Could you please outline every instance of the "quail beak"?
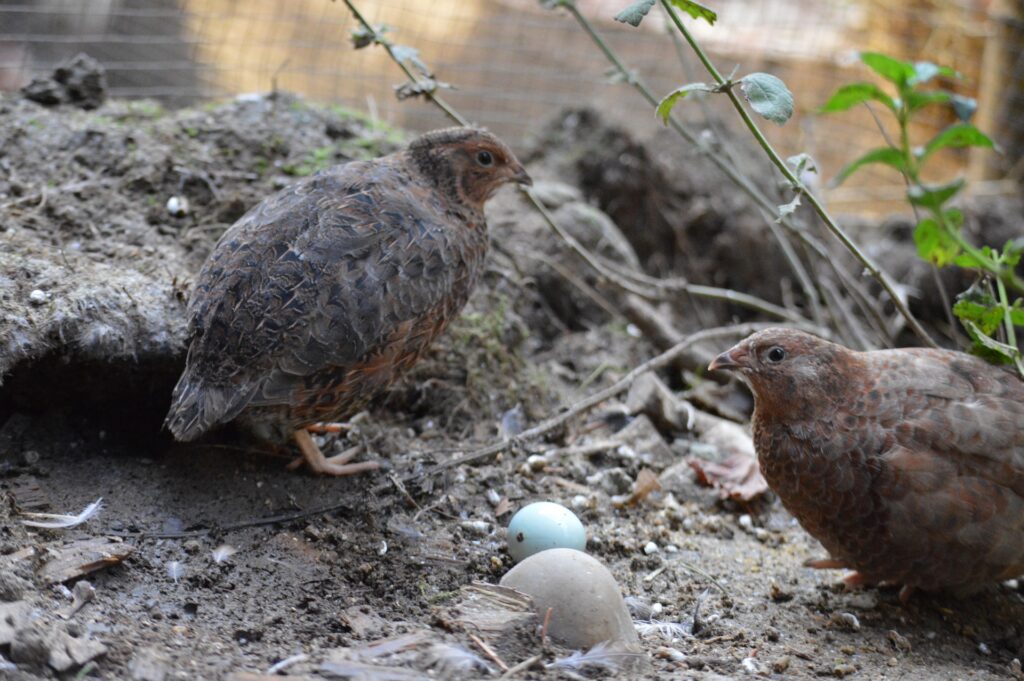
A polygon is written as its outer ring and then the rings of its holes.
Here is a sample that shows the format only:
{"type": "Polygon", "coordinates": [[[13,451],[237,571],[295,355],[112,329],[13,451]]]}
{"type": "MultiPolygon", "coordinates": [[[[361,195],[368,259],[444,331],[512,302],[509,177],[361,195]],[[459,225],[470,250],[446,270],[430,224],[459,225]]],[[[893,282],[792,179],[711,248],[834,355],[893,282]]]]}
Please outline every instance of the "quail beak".
{"type": "Polygon", "coordinates": [[[522,186],[533,186],[533,181],[522,165],[517,164],[511,169],[513,170],[510,181],[522,186]]]}
{"type": "Polygon", "coordinates": [[[747,351],[736,346],[718,356],[712,361],[708,367],[708,371],[721,370],[735,370],[746,366],[747,351]]]}

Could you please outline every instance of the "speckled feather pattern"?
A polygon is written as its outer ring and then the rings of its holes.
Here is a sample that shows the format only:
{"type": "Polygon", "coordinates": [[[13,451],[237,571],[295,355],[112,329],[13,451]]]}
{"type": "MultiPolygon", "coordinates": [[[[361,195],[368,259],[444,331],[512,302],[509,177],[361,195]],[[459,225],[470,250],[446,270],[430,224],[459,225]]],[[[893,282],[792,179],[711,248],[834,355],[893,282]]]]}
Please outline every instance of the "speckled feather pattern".
{"type": "Polygon", "coordinates": [[[969,591],[985,583],[1024,574],[1024,383],[1015,374],[960,352],[913,348],[858,353],[790,329],[760,332],[732,350],[751,368],[742,370],[755,393],[754,436],[762,472],[787,509],[839,561],[873,582],[887,582],[930,590],[944,589],[969,591]],[[786,358],[773,367],[766,357],[772,347],[785,348],[786,358]]]}
{"type": "Polygon", "coordinates": [[[313,422],[345,419],[360,409],[414,364],[463,307],[482,272],[488,242],[482,204],[510,175],[472,168],[470,152],[482,144],[523,174],[513,155],[493,135],[463,128],[430,133],[412,144],[409,150],[373,161],[349,163],[305,179],[258,204],[225,232],[200,272],[189,305],[191,343],[185,371],[175,390],[167,424],[177,439],[191,440],[215,425],[240,417],[265,437],[277,438],[313,422]]]}

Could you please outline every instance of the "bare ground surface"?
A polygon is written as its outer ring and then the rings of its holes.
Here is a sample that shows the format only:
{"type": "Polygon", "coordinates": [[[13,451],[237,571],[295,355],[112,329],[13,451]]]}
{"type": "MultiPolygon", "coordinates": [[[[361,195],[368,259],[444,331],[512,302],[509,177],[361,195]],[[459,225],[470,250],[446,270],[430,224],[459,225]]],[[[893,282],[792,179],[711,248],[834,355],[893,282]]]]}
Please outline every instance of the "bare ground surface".
{"type": "MultiPolygon", "coordinates": [[[[0,675],[4,678],[254,679],[280,661],[303,654],[283,672],[295,678],[330,678],[343,669],[365,679],[497,678],[501,671],[460,619],[468,583],[498,581],[511,565],[502,531],[514,510],[535,499],[556,500],[577,510],[588,530],[588,551],[607,565],[635,604],[634,618],[677,625],[641,627],[647,679],[769,678],[966,679],[1020,678],[1024,602],[1014,584],[998,585],[967,600],[919,593],[904,606],[890,589],[847,590],[839,573],[801,567],[822,551],[769,495],[744,508],[695,483],[689,457],[721,458],[716,448],[609,402],[554,432],[480,463],[429,474],[429,467],[528,426],[619,378],[656,351],[608,301],[612,296],[515,196],[504,194],[489,209],[495,245],[486,279],[465,313],[422,364],[346,435],[323,443],[327,449],[362,444],[364,457],[382,458],[390,468],[351,479],[330,479],[284,470],[293,453],[271,452],[226,430],[202,445],[177,446],[158,428],[183,357],[183,306],[189,280],[222,230],[263,195],[316,168],[394,149],[401,136],[371,122],[286,97],[247,99],[171,114],[145,103],[108,103],[93,112],[49,109],[12,97],[0,100],[0,559],[0,675]],[[76,512],[102,496],[104,510],[77,529],[49,531],[22,526],[20,511],[76,512]],[[72,554],[91,540],[124,558],[84,576],[72,554]],[[658,475],[663,488],[632,507],[616,505],[645,467],[658,475]],[[73,614],[70,588],[85,578],[95,595],[73,614]],[[189,211],[177,218],[166,209],[170,197],[187,198],[189,211]],[[66,576],[46,577],[62,560],[73,568],[66,576]],[[611,440],[614,444],[586,454],[580,447],[611,440]]],[[[580,133],[578,114],[548,130],[548,153],[532,155],[531,169],[554,209],[591,248],[662,271],[688,270],[692,277],[777,299],[769,257],[741,258],[758,247],[735,241],[756,229],[750,212],[714,190],[721,182],[699,169],[670,183],[646,176],[642,189],[662,192],[637,204],[605,190],[631,171],[593,162],[595,137],[580,133]],[[647,231],[622,236],[596,206],[647,231]],[[681,247],[674,257],[650,239],[660,228],[681,247]]],[[[570,651],[540,640],[533,625],[511,636],[481,636],[508,667],[540,654],[517,678],[624,677],[624,671],[544,668],[570,651]]],[[[723,413],[750,409],[747,396],[731,386],[703,400],[723,413]]],[[[706,307],[704,322],[727,321],[741,310],[706,307]]],[[[657,153],[616,148],[614,159],[670,154],[662,144],[657,153]]],[[[676,369],[660,374],[675,391],[686,387],[676,369]]],[[[700,321],[688,313],[679,315],[681,328],[699,329],[700,321]]]]}

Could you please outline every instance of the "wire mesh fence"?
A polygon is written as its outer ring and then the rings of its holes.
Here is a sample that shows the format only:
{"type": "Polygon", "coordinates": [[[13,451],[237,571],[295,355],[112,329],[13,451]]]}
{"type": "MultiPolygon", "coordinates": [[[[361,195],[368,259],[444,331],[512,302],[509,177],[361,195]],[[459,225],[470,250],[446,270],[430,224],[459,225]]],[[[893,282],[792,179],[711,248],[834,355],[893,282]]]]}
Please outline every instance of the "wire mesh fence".
{"type": "MultiPolygon", "coordinates": [[[[172,107],[243,93],[283,90],[354,109],[414,131],[446,124],[445,118],[423,101],[397,102],[393,89],[402,77],[380,49],[353,50],[349,36],[355,24],[342,3],[317,0],[0,0],[0,89],[14,90],[81,51],[104,63],[112,97],[155,98],[172,107]]],[[[1024,102],[1024,0],[909,0],[900,4],[876,0],[721,0],[709,3],[720,13],[716,26],[696,25],[697,36],[726,73],[737,65],[740,73],[762,70],[780,76],[794,92],[797,108],[795,119],[782,128],[764,124],[784,154],[809,151],[828,178],[845,163],[881,142],[876,122],[866,109],[828,118],[814,113],[840,83],[871,78],[850,56],[858,49],[883,51],[904,59],[926,59],[953,67],[964,75],[941,85],[978,101],[977,123],[1002,146],[1002,155],[987,150],[947,151],[940,172],[961,171],[969,175],[975,193],[1013,192],[1023,173],[1024,123],[1018,114],[1024,102]]],[[[464,115],[514,141],[522,141],[565,107],[593,106],[634,130],[653,130],[657,124],[652,110],[626,86],[609,82],[607,63],[582,29],[564,12],[545,10],[534,0],[362,0],[361,7],[372,23],[388,25],[393,41],[416,48],[440,79],[457,87],[445,95],[464,115]]],[[[707,80],[695,59],[675,44],[656,12],[637,30],[611,20],[626,0],[578,0],[580,8],[634,72],[660,94],[688,80],[707,80]]],[[[903,195],[896,177],[881,170],[868,173],[829,193],[830,202],[852,210],[873,209],[903,195]]],[[[922,140],[953,121],[952,114],[935,108],[917,131],[922,140]]]]}

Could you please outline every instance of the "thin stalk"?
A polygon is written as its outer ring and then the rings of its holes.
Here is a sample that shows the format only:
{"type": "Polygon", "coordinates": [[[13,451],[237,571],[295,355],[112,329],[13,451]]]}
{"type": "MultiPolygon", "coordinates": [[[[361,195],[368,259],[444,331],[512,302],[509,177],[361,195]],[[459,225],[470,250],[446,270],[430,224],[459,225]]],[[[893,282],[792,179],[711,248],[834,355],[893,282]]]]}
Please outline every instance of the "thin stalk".
{"type": "MultiPolygon", "coordinates": [[[[669,290],[681,290],[695,296],[731,302],[804,326],[815,326],[809,321],[796,313],[753,296],[730,290],[684,283],[680,285],[676,282],[668,283],[642,276],[648,286],[669,290]]],[[[606,279],[627,291],[644,298],[658,300],[663,298],[654,290],[646,289],[628,279],[631,274],[635,280],[642,277],[633,273],[625,276],[616,272],[584,247],[570,234],[561,228],[543,205],[529,190],[524,188],[522,192],[550,227],[596,271],[606,279]]],[[[350,0],[342,0],[356,19],[373,38],[376,43],[382,46],[411,82],[418,82],[411,69],[394,54],[391,44],[372,26],[350,0]]],[[[455,122],[461,125],[468,125],[468,121],[434,92],[424,92],[427,97],[455,122]]],[[[607,55],[614,60],[618,68],[625,71],[624,67],[611,52],[607,51],[607,55]]]]}
{"type": "MultiPolygon", "coordinates": [[[[942,282],[938,268],[934,263],[930,263],[933,280],[942,303],[949,329],[949,338],[961,347],[965,347],[963,337],[960,333],[945,289],[942,282]]],[[[865,102],[864,106],[872,117],[882,137],[890,148],[898,149],[891,137],[869,102],[865,102]]],[[[920,223],[921,219],[918,207],[912,203],[910,205],[914,218],[915,225],[920,223]]],[[[907,172],[900,170],[900,175],[903,179],[907,190],[911,188],[911,180],[907,172]]],[[[909,138],[905,127],[900,121],[901,129],[901,140],[907,142],[909,138]]],[[[905,159],[909,145],[905,143],[903,147],[905,159]]]]}
{"type": "MultiPolygon", "coordinates": [[[[813,284],[810,275],[799,258],[789,238],[776,224],[774,217],[769,217],[766,221],[768,228],[778,243],[811,307],[811,315],[816,323],[824,325],[824,318],[819,299],[820,293],[813,284]]],[[[704,117],[704,122],[717,138],[719,147],[733,165],[739,166],[739,159],[728,136],[713,115],[707,99],[699,96],[698,102],[704,117]]],[[[672,41],[681,67],[687,80],[693,80],[692,70],[686,57],[682,43],[677,34],[667,22],[665,27],[672,41]]],[[[828,305],[827,296],[825,300],[828,305]]]]}
{"type": "MultiPolygon", "coordinates": [[[[412,83],[418,83],[419,80],[410,68],[394,54],[392,44],[372,26],[350,0],[342,0],[359,23],[373,38],[374,42],[382,46],[387,52],[390,58],[397,64],[412,83]]],[[[469,122],[450,106],[445,101],[441,96],[432,91],[425,91],[424,95],[456,123],[463,126],[468,126],[469,122]]]]}
{"type": "Polygon", "coordinates": [[[1004,315],[1003,324],[1005,331],[1007,344],[1018,350],[1018,355],[1014,359],[1014,364],[1020,376],[1024,379],[1024,360],[1020,355],[1016,337],[1016,333],[1009,307],[1009,301],[1005,285],[1001,279],[996,278],[996,283],[999,300],[1004,309],[1004,315]]]}
{"type": "MultiPolygon", "coordinates": [[[[693,134],[677,120],[675,116],[669,116],[668,125],[687,142],[695,147],[697,151],[706,157],[731,181],[764,212],[765,219],[774,220],[778,212],[777,203],[772,201],[732,163],[718,155],[701,139],[693,134]]],[[[629,70],[605,41],[596,31],[586,17],[580,13],[572,0],[567,0],[561,5],[566,8],[619,73],[650,105],[657,107],[658,100],[650,89],[629,70]]],[[[805,244],[820,254],[828,253],[825,247],[793,222],[790,218],[786,217],[779,220],[779,224],[805,244]]],[[[882,324],[877,329],[888,338],[890,331],[882,324]]],[[[849,289],[852,283],[848,278],[842,276],[843,284],[849,289]]],[[[831,262],[830,256],[824,255],[827,261],[831,262]]]]}
{"type": "Polygon", "coordinates": [[[914,332],[930,347],[939,347],[936,343],[920,324],[896,292],[895,287],[889,278],[834,220],[814,194],[808,191],[770,144],[731,88],[687,29],[675,11],[667,0],[661,0],[662,6],[685,39],[717,83],[721,85],[746,126],[773,163],[798,193],[802,194],[827,227],[864,267],[867,272],[878,281],[888,294],[893,304],[914,332]]]}

